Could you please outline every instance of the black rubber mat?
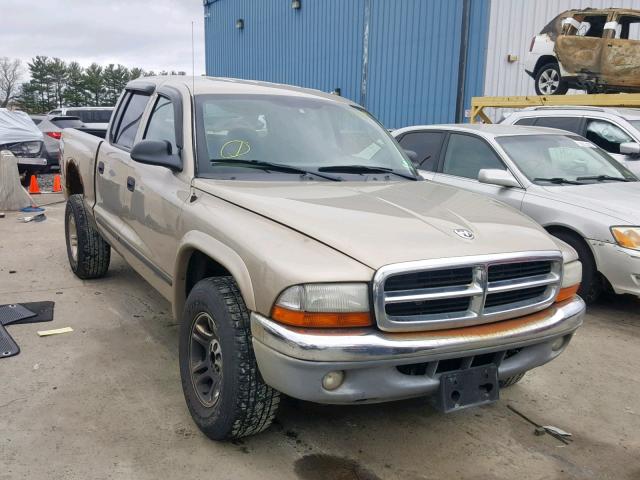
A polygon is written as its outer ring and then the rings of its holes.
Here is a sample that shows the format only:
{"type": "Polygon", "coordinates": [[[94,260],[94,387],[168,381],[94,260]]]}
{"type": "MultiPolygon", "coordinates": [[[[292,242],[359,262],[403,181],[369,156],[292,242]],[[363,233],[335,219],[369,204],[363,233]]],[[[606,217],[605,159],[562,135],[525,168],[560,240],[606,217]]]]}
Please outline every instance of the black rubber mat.
{"type": "MultiPolygon", "coordinates": [[[[51,301],[45,301],[43,302],[31,302],[18,304],[21,306],[35,314],[28,318],[17,319],[12,321],[5,321],[0,317],[0,325],[35,323],[52,321],[53,319],[55,302],[51,301]]],[[[0,310],[4,307],[8,306],[6,305],[0,306],[0,310]]]]}
{"type": "Polygon", "coordinates": [[[20,304],[9,304],[0,306],[0,325],[6,325],[17,321],[36,316],[36,313],[28,309],[20,304]]]}
{"type": "Polygon", "coordinates": [[[20,350],[18,346],[13,339],[2,325],[0,325],[0,358],[6,358],[19,354],[20,350]]]}

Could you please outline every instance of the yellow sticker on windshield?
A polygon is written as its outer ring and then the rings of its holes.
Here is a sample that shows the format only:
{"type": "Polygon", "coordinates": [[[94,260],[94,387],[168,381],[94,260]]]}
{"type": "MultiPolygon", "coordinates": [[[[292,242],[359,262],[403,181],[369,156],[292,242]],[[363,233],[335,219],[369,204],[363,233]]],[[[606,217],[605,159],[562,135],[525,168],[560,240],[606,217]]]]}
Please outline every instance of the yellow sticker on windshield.
{"type": "Polygon", "coordinates": [[[241,140],[232,140],[227,142],[221,147],[220,152],[220,157],[226,159],[238,158],[239,157],[245,155],[250,152],[251,148],[248,142],[241,140]]]}

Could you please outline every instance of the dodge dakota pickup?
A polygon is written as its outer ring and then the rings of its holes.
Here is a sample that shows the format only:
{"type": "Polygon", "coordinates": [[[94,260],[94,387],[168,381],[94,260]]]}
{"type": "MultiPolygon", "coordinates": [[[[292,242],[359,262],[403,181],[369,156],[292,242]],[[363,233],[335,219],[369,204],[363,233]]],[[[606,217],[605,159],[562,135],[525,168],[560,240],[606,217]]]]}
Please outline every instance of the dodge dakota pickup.
{"type": "Polygon", "coordinates": [[[66,205],[65,224],[67,252],[71,268],[82,280],[106,275],[112,248],[172,304],[173,314],[179,322],[179,363],[185,400],[196,425],[211,439],[229,439],[257,433],[270,426],[282,394],[312,402],[339,404],[378,402],[423,396],[444,412],[497,401],[500,388],[516,383],[527,371],[551,361],[564,351],[583,319],[585,304],[576,294],[582,271],[576,252],[516,210],[489,198],[420,179],[408,155],[373,117],[354,102],[317,91],[260,82],[209,78],[162,77],[132,80],[123,92],[103,138],[73,129],[64,130],[61,145],[66,205]]]}

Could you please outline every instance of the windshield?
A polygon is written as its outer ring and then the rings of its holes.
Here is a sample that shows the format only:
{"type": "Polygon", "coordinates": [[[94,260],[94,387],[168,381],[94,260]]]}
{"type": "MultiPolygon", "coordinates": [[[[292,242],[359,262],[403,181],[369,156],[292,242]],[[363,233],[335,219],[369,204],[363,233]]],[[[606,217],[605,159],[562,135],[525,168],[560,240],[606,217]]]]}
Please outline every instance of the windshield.
{"type": "Polygon", "coordinates": [[[388,133],[366,112],[352,106],[322,99],[279,95],[201,95],[196,97],[196,115],[198,151],[198,176],[210,178],[248,180],[290,180],[311,179],[320,181],[339,180],[415,180],[419,178],[412,164],[388,133]]]}
{"type": "Polygon", "coordinates": [[[534,183],[547,184],[577,183],[582,184],[616,180],[636,181],[637,179],[632,173],[595,145],[578,136],[558,135],[520,135],[495,138],[523,174],[534,183]]]}
{"type": "Polygon", "coordinates": [[[630,122],[636,129],[640,130],[640,120],[629,120],[629,124],[630,122]]]}

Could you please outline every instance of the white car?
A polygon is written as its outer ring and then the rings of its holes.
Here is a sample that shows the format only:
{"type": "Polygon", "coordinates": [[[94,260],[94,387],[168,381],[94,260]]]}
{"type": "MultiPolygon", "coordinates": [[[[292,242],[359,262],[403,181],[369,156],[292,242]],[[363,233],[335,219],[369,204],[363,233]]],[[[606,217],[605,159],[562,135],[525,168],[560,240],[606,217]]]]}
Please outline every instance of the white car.
{"type": "Polygon", "coordinates": [[[640,182],[636,176],[595,145],[572,133],[546,128],[499,125],[467,125],[414,126],[396,130],[393,134],[412,159],[425,179],[491,196],[527,214],[543,226],[548,232],[569,244],[577,251],[583,266],[583,276],[579,294],[588,302],[594,302],[608,282],[616,293],[626,293],[640,296],[640,182]]]}
{"type": "Polygon", "coordinates": [[[567,93],[569,88],[584,89],[589,93],[640,92],[640,28],[640,11],[620,8],[596,9],[587,9],[566,11],[558,15],[537,35],[532,39],[529,52],[525,60],[525,71],[535,80],[535,90],[538,95],[559,95],[567,93]]]}
{"type": "Polygon", "coordinates": [[[604,150],[638,176],[640,176],[640,109],[624,108],[575,107],[568,106],[564,107],[532,107],[512,113],[503,120],[502,124],[556,128],[576,133],[594,143],[604,150]]]}

